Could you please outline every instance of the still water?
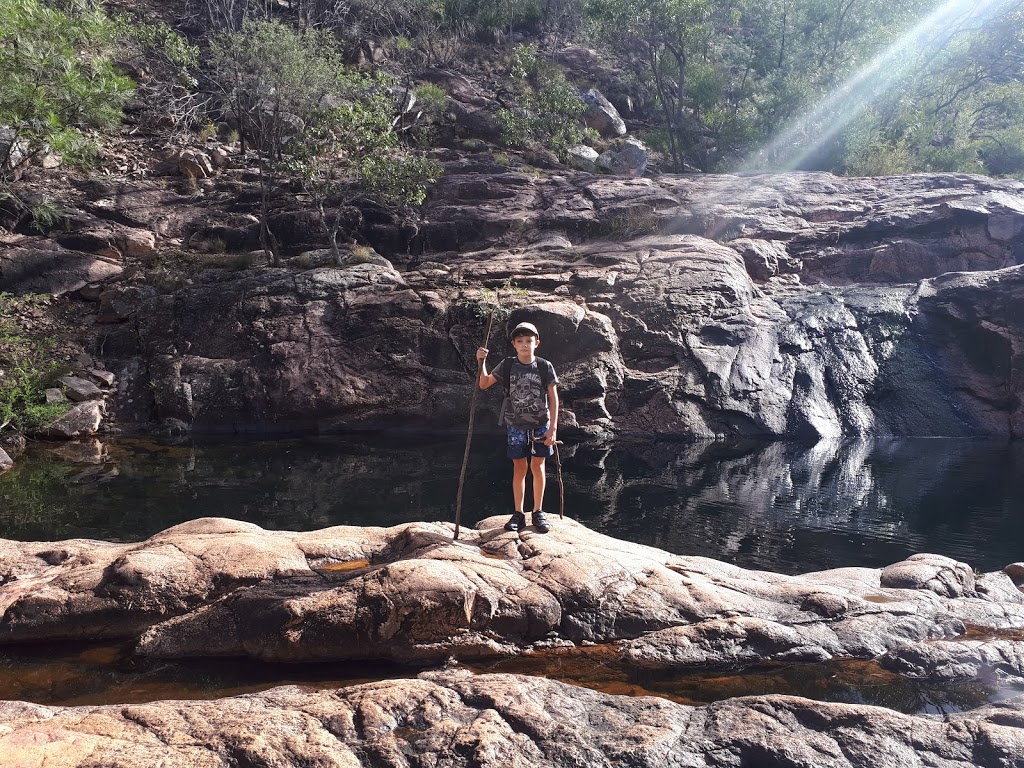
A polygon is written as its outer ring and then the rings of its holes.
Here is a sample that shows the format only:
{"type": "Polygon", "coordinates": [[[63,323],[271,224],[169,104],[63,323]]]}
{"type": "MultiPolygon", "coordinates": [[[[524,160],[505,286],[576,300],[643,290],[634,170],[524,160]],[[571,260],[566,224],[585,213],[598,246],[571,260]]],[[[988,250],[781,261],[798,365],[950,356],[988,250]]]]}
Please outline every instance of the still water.
{"type": "MultiPolygon", "coordinates": [[[[1024,558],[1024,444],[980,440],[877,440],[805,445],[786,443],[630,443],[566,445],[561,453],[566,514],[603,533],[679,553],[712,557],[746,567],[794,573],[844,566],[883,566],[917,552],[933,552],[960,559],[984,572],[1024,558]]],[[[48,540],[81,537],[128,541],[142,539],[177,523],[203,516],[222,516],[251,521],[269,529],[313,529],[339,524],[387,526],[414,520],[452,520],[464,442],[324,437],[254,442],[228,441],[170,443],[125,439],[80,448],[69,458],[67,448],[36,444],[0,482],[0,538],[48,540]]],[[[510,512],[509,469],[499,437],[475,436],[463,502],[464,524],[510,512]]],[[[557,514],[559,503],[555,469],[552,465],[545,508],[557,514]]]]}
{"type": "MultiPolygon", "coordinates": [[[[781,443],[630,443],[565,445],[561,452],[566,514],[603,533],[679,553],[709,556],[745,567],[795,573],[845,566],[882,566],[922,551],[958,558],[985,572],[1024,559],[1024,445],[978,440],[880,440],[808,445],[781,443]]],[[[253,522],[269,529],[313,529],[339,524],[387,526],[414,520],[453,520],[464,441],[327,437],[255,442],[231,441],[160,442],[132,439],[67,446],[36,444],[0,482],[0,538],[51,540],[77,537],[137,541],[177,523],[203,516],[224,516],[253,522]]],[[[153,661],[134,657],[128,645],[35,645],[0,649],[0,699],[23,699],[48,704],[128,703],[167,698],[215,698],[291,683],[324,689],[412,674],[410,670],[385,663],[282,665],[240,660],[153,661]]],[[[787,693],[823,700],[878,704],[906,712],[955,712],[1021,693],[994,680],[933,684],[909,681],[863,661],[783,665],[654,676],[625,668],[600,648],[476,664],[476,670],[543,675],[612,693],[650,694],[693,705],[744,694],[787,693]]],[[[509,464],[498,436],[476,437],[464,494],[463,523],[509,513],[509,464]]],[[[546,508],[557,516],[559,500],[556,470],[552,465],[546,508]]]]}

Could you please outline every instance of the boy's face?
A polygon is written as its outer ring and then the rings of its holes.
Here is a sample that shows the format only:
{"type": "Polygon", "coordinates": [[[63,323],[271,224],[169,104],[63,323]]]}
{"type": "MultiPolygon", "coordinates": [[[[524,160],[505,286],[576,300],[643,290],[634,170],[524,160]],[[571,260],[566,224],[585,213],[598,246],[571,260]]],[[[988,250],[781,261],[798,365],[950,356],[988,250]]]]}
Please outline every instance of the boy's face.
{"type": "Polygon", "coordinates": [[[517,355],[521,359],[531,359],[540,342],[539,338],[531,334],[522,334],[516,336],[512,339],[512,343],[517,355]]]}

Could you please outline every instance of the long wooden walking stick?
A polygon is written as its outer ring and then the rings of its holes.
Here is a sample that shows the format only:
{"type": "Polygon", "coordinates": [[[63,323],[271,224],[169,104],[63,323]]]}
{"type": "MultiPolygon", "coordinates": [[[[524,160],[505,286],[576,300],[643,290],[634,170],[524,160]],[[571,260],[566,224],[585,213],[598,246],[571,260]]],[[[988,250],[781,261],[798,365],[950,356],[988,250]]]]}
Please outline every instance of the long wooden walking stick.
{"type": "Polygon", "coordinates": [[[564,489],[560,459],[558,447],[558,441],[555,441],[553,445],[554,449],[554,455],[556,460],[557,476],[559,488],[560,506],[559,517],[560,521],[564,519],[564,489]]]}
{"type": "MultiPolygon", "coordinates": [[[[559,486],[560,509],[559,516],[560,520],[564,519],[564,487],[559,453],[557,448],[563,442],[556,439],[552,444],[554,451],[554,455],[556,462],[558,486],[559,486]]],[[[535,437],[533,442],[539,442],[543,443],[544,439],[540,437],[535,437]]]]}
{"type": "MultiPolygon", "coordinates": [[[[456,503],[454,540],[458,540],[460,533],[460,521],[463,491],[468,464],[471,442],[474,428],[475,406],[480,389],[479,384],[480,374],[482,370],[483,362],[478,360],[478,365],[475,379],[473,385],[469,414],[469,421],[463,461],[460,476],[456,503]]],[[[483,341],[481,347],[487,347],[496,310],[492,309],[489,314],[483,341]]]]}

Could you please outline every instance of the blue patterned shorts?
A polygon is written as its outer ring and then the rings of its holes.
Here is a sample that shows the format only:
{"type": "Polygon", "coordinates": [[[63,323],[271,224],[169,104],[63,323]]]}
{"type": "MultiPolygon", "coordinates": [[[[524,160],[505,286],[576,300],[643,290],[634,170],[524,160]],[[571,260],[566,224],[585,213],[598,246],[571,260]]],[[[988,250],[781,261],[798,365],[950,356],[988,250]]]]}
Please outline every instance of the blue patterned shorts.
{"type": "Polygon", "coordinates": [[[507,437],[507,457],[514,460],[532,457],[548,458],[554,455],[554,447],[545,445],[542,440],[530,440],[531,437],[535,438],[542,437],[548,430],[548,425],[529,430],[506,425],[507,437]]]}

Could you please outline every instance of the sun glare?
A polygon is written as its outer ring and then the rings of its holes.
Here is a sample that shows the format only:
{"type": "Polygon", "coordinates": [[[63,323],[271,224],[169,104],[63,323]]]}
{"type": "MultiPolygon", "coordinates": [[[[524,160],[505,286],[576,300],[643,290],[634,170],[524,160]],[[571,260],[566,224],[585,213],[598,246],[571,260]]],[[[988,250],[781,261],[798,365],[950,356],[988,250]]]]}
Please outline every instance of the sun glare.
{"type": "Polygon", "coordinates": [[[775,137],[740,164],[737,173],[792,170],[800,168],[857,117],[895,87],[927,54],[939,51],[956,34],[967,27],[987,20],[1008,4],[1007,0],[949,0],[915,24],[909,31],[876,55],[874,59],[801,116],[791,122],[775,137]]]}

